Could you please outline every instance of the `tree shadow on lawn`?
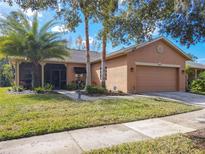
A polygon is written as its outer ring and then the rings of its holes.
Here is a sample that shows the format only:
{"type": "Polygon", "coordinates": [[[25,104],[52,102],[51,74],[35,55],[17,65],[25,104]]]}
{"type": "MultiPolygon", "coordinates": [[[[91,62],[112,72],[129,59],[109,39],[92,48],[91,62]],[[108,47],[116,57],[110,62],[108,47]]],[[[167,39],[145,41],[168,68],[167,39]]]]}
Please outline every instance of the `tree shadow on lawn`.
{"type": "Polygon", "coordinates": [[[24,95],[20,96],[22,97],[20,98],[33,100],[36,101],[52,101],[50,100],[55,101],[71,101],[76,102],[72,100],[68,97],[64,96],[60,94],[54,93],[50,92],[52,93],[40,94],[24,95]]]}
{"type": "Polygon", "coordinates": [[[200,129],[202,130],[197,130],[186,134],[186,136],[192,140],[196,146],[200,148],[205,150],[205,129],[200,129]]]}

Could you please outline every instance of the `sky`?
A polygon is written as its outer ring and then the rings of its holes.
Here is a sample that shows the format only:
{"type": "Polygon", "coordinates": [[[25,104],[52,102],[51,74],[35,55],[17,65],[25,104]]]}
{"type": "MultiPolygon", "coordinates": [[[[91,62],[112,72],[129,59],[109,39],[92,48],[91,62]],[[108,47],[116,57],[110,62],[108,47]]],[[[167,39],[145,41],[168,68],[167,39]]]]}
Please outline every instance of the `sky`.
{"type": "MultiPolygon", "coordinates": [[[[182,45],[174,39],[170,37],[164,36],[168,39],[174,44],[187,53],[190,53],[198,57],[198,60],[196,60],[200,63],[204,63],[205,65],[205,42],[197,43],[196,45],[192,45],[188,48],[182,45]]],[[[80,24],[76,29],[75,32],[71,32],[67,30],[62,36],[64,38],[71,42],[70,45],[71,48],[77,48],[75,44],[76,40],[78,36],[81,36],[83,40],[83,43],[85,43],[84,28],[84,24],[80,24]]],[[[90,42],[91,50],[98,50],[100,53],[101,49],[102,48],[95,48],[93,44],[95,42],[99,42],[100,44],[100,40],[96,40],[98,39],[96,38],[98,33],[101,29],[102,28],[100,24],[95,24],[97,23],[90,22],[89,25],[90,26],[89,28],[90,42]]],[[[48,10],[50,9],[44,11],[38,12],[40,24],[42,24],[54,18],[55,14],[56,13],[52,10],[48,10]]],[[[6,16],[12,11],[16,10],[20,10],[20,8],[18,6],[14,5],[15,6],[10,6],[6,3],[2,2],[0,2],[0,16],[6,16]]],[[[110,53],[119,50],[119,49],[129,47],[121,44],[116,47],[112,47],[111,42],[109,42],[107,46],[107,53],[110,53]]],[[[62,24],[58,24],[60,25],[57,25],[50,30],[54,31],[62,31],[63,28],[62,24]]],[[[30,10],[26,10],[28,11],[23,11],[28,17],[32,19],[32,17],[34,14],[35,13],[30,10]]],[[[156,30],[156,32],[154,32],[153,37],[159,37],[159,35],[156,30]]],[[[58,21],[58,19],[55,20],[58,21]]]]}

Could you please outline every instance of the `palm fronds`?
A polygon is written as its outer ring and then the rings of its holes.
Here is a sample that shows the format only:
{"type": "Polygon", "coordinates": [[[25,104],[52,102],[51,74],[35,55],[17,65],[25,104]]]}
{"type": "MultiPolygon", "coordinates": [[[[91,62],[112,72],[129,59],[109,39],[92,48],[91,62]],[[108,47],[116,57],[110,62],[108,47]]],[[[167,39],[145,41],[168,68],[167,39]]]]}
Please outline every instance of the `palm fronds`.
{"type": "Polygon", "coordinates": [[[31,20],[25,15],[21,12],[20,11],[16,12],[13,12],[8,16],[5,18],[0,18],[0,30],[2,35],[0,37],[0,52],[7,55],[12,56],[19,56],[26,57],[31,61],[35,60],[36,61],[41,61],[48,58],[63,58],[63,56],[67,56],[68,55],[68,51],[67,44],[66,40],[61,39],[61,33],[55,32],[55,33],[50,31],[50,30],[53,26],[57,24],[52,20],[46,23],[41,27],[39,27],[38,15],[36,13],[34,16],[32,20],[31,20]]]}

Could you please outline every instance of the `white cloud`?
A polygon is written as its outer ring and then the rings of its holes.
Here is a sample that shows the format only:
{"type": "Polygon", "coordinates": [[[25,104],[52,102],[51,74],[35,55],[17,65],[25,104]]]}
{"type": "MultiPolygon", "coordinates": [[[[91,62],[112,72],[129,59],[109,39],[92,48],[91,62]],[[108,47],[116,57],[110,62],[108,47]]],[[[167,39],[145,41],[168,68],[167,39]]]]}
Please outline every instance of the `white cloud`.
{"type": "Polygon", "coordinates": [[[118,0],[119,4],[121,4],[127,0],[119,0],[119,2],[118,0]]]}
{"type": "Polygon", "coordinates": [[[93,37],[89,37],[89,43],[92,44],[93,44],[94,40],[94,38],[93,37]]]}
{"type": "Polygon", "coordinates": [[[6,19],[5,18],[5,17],[1,12],[0,14],[0,18],[6,19]]]}
{"type": "Polygon", "coordinates": [[[159,28],[157,26],[153,32],[152,31],[152,36],[158,36],[159,34],[159,28]]]}
{"type": "Polygon", "coordinates": [[[59,0],[57,5],[58,5],[57,11],[61,11],[62,7],[62,5],[59,0]]]}
{"type": "MultiPolygon", "coordinates": [[[[93,37],[89,37],[89,44],[92,45],[94,41],[94,38],[93,37]]],[[[82,42],[83,46],[86,46],[86,40],[83,40],[82,42]]]]}
{"type": "MultiPolygon", "coordinates": [[[[89,37],[89,39],[90,49],[94,51],[100,50],[102,48],[101,45],[101,41],[100,41],[96,39],[94,38],[96,37],[89,37]]],[[[82,43],[82,48],[85,49],[86,47],[86,40],[83,40],[82,43]]]]}
{"type": "Polygon", "coordinates": [[[205,58],[201,58],[197,59],[197,62],[200,63],[205,64],[205,58]]]}
{"type": "Polygon", "coordinates": [[[83,39],[82,44],[83,48],[87,47],[86,46],[86,41],[84,40],[83,39]]]}
{"type": "Polygon", "coordinates": [[[32,21],[30,19],[29,21],[30,27],[32,25],[32,21]]]}
{"type": "MultiPolygon", "coordinates": [[[[5,15],[4,17],[2,13],[0,13],[0,19],[5,19],[5,15]]],[[[0,36],[2,36],[2,31],[0,31],[0,36]]]]}
{"type": "Polygon", "coordinates": [[[51,29],[51,31],[56,32],[69,32],[69,29],[65,28],[65,26],[63,25],[58,25],[54,27],[51,29]]]}
{"type": "Polygon", "coordinates": [[[42,17],[42,13],[38,11],[33,11],[30,9],[26,9],[28,10],[22,10],[22,12],[24,12],[27,16],[31,17],[34,16],[35,13],[38,13],[38,17],[42,18],[40,17],[42,17]]]}

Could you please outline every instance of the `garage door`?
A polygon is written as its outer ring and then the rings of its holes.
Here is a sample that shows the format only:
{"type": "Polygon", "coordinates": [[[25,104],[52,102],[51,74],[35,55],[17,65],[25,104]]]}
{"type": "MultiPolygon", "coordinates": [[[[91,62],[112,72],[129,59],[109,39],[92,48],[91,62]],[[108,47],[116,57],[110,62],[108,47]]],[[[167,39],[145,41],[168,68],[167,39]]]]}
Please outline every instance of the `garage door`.
{"type": "Polygon", "coordinates": [[[177,83],[178,79],[177,74],[177,68],[161,67],[140,66],[139,66],[137,66],[136,69],[136,91],[139,92],[151,92],[170,91],[177,91],[177,83]]]}

